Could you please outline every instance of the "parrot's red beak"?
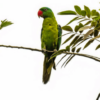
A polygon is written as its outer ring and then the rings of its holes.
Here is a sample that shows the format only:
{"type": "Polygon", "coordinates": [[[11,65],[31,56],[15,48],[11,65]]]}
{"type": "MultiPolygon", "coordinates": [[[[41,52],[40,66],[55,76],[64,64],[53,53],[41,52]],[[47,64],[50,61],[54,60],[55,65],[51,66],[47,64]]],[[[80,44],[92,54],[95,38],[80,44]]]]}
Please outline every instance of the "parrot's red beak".
{"type": "Polygon", "coordinates": [[[42,17],[43,16],[43,12],[40,10],[39,9],[38,14],[39,18],[41,16],[42,17]]]}

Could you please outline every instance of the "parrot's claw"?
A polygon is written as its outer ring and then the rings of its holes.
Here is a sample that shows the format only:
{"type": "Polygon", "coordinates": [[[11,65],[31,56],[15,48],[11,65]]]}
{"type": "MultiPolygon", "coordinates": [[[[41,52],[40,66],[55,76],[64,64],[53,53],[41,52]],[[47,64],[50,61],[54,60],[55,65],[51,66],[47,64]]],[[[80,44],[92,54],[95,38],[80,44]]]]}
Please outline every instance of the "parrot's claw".
{"type": "Polygon", "coordinates": [[[55,52],[57,52],[57,49],[52,50],[55,52]]]}
{"type": "Polygon", "coordinates": [[[46,49],[42,49],[42,50],[45,54],[47,52],[46,49]]]}

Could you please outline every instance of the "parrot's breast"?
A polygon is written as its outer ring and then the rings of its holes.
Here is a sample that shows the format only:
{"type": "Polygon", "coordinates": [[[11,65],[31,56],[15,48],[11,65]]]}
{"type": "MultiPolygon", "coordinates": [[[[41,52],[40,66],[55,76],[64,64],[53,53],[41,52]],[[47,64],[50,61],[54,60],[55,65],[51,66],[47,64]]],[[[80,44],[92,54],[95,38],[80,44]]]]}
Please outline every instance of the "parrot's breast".
{"type": "Polygon", "coordinates": [[[46,46],[47,51],[48,50],[52,50],[57,49],[58,33],[57,24],[56,20],[51,18],[46,18],[48,19],[44,19],[43,25],[42,38],[42,42],[44,42],[46,46]]]}

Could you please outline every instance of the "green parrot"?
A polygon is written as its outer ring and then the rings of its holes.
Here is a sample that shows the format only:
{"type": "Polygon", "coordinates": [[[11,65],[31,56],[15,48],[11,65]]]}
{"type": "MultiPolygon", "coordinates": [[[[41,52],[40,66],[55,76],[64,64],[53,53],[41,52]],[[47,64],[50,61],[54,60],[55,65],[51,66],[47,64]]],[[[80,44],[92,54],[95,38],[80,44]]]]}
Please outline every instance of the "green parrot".
{"type": "MultiPolygon", "coordinates": [[[[41,48],[44,50],[56,51],[59,50],[61,44],[61,40],[62,30],[60,25],[58,25],[55,17],[54,14],[50,8],[46,7],[41,7],[43,8],[40,8],[38,12],[38,16],[43,18],[44,19],[43,21],[41,33],[41,48]]],[[[43,83],[45,84],[49,81],[51,73],[52,67],[55,69],[56,69],[55,66],[55,58],[54,58],[50,60],[49,60],[51,55],[54,53],[45,52],[47,53],[44,53],[45,57],[44,59],[43,70],[43,83]]]]}

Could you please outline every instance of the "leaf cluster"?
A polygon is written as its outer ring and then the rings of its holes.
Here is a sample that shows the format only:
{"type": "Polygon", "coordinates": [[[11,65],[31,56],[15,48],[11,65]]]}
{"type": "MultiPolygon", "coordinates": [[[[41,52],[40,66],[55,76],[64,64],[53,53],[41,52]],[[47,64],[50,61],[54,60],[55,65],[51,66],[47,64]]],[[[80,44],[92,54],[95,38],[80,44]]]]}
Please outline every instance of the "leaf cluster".
{"type": "Polygon", "coordinates": [[[3,28],[13,24],[11,21],[7,21],[7,19],[3,20],[1,20],[0,30],[3,28]]]}
{"type": "Polygon", "coordinates": [[[56,52],[52,54],[51,58],[49,59],[52,59],[61,54],[66,52],[66,53],[60,60],[57,64],[56,67],[66,56],[66,59],[62,65],[62,68],[64,66],[65,67],[71,60],[75,55],[73,54],[67,55],[67,52],[71,52],[69,51],[76,53],[80,52],[81,48],[82,47],[80,47],[76,49],[75,47],[71,47],[69,44],[67,47],[66,45],[66,49],[63,49],[56,52]]]}
{"type": "MultiPolygon", "coordinates": [[[[75,5],[74,7],[75,11],[69,10],[64,11],[57,13],[60,15],[76,15],[76,17],[75,17],[69,21],[66,25],[62,27],[62,29],[68,32],[69,30],[70,32],[70,36],[65,40],[63,44],[67,43],[69,40],[73,39],[70,44],[71,45],[75,46],[77,44],[80,42],[81,42],[80,44],[87,40],[88,40],[88,41],[83,48],[85,49],[86,48],[92,43],[93,43],[93,41],[98,39],[100,36],[99,37],[100,27],[100,13],[94,9],[92,10],[90,10],[90,8],[86,6],[85,5],[83,11],[79,6],[75,5]],[[68,25],[70,24],[75,21],[78,21],[78,25],[75,25],[73,30],[72,27],[68,25]],[[85,21],[85,24],[82,23],[85,21]]],[[[97,47],[99,46],[97,46],[96,49],[98,49],[97,47]]]]}
{"type": "MultiPolygon", "coordinates": [[[[89,7],[85,6],[84,5],[84,9],[82,9],[77,5],[75,5],[74,8],[75,10],[74,11],[70,10],[63,11],[58,13],[58,15],[71,15],[73,16],[74,14],[74,18],[72,19],[68,22],[67,23],[67,24],[62,27],[62,29],[68,32],[69,32],[70,36],[66,38],[64,42],[63,41],[62,46],[63,44],[67,44],[66,49],[65,47],[64,51],[68,52],[72,51],[70,52],[77,52],[77,54],[80,50],[82,48],[84,49],[90,46],[90,44],[92,44],[95,40],[99,42],[100,42],[99,38],[100,36],[99,31],[100,33],[100,13],[96,10],[95,9],[91,10],[90,9],[89,7]],[[73,27],[75,28],[72,28],[70,24],[76,21],[77,21],[79,23],[73,27]],[[87,41],[85,45],[84,46],[84,47],[79,47],[81,48],[77,47],[85,41],[87,41]],[[70,43],[68,46],[67,42],[70,41],[70,43]]],[[[73,55],[71,54],[64,63],[65,65],[65,67],[68,63],[75,55],[73,55]]],[[[52,58],[63,53],[63,50],[59,50],[59,51],[55,53],[50,57],[52,58]]],[[[96,50],[100,48],[100,43],[96,46],[96,50]]],[[[60,61],[65,57],[68,55],[64,55],[61,59],[60,61]]]]}

